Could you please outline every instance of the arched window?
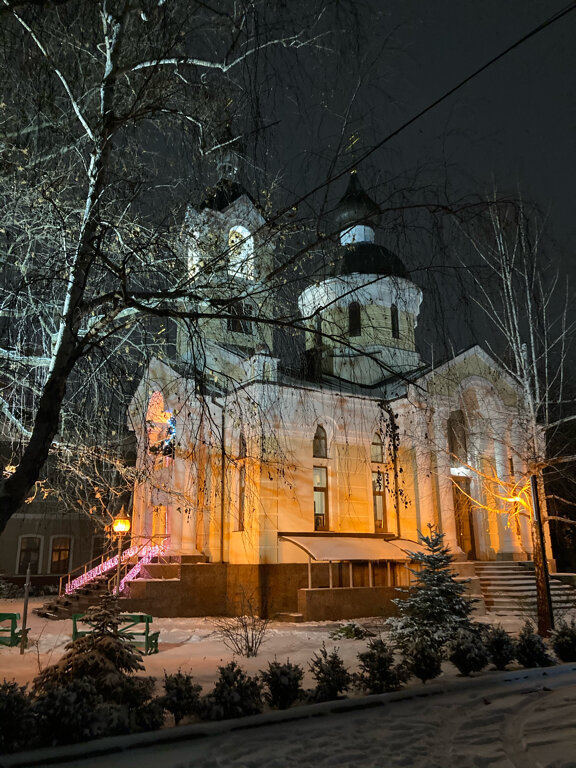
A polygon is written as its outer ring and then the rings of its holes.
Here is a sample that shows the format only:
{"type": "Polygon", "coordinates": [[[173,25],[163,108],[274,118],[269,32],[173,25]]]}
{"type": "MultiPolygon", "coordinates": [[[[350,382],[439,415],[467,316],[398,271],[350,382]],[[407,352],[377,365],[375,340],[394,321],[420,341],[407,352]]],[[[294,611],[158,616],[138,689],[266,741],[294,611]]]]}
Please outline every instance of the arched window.
{"type": "Polygon", "coordinates": [[[361,313],[360,304],[357,302],[352,302],[348,307],[348,332],[349,336],[361,336],[361,313]]]}
{"type": "Polygon", "coordinates": [[[313,457],[322,458],[327,458],[327,439],[325,430],[322,426],[318,425],[313,439],[313,457]]]}
{"type": "Polygon", "coordinates": [[[451,465],[455,467],[468,462],[467,430],[464,413],[461,409],[450,413],[447,423],[447,428],[448,444],[450,455],[451,465]]]}
{"type": "Polygon", "coordinates": [[[239,439],[238,458],[241,459],[246,458],[247,452],[246,445],[246,441],[243,433],[240,433],[239,439]]]}
{"type": "Polygon", "coordinates": [[[243,278],[253,279],[254,273],[254,240],[249,230],[240,225],[236,225],[230,229],[228,236],[229,258],[230,267],[235,274],[241,270],[243,278]]]}
{"type": "Polygon", "coordinates": [[[237,531],[243,531],[245,526],[245,517],[246,495],[246,468],[245,464],[242,464],[239,471],[238,503],[238,516],[237,531]]]}
{"type": "Polygon", "coordinates": [[[235,301],[229,305],[228,309],[231,316],[227,320],[227,330],[236,333],[240,333],[250,335],[253,333],[253,324],[249,318],[253,315],[252,306],[246,302],[240,301],[235,301]]]}
{"type": "Polygon", "coordinates": [[[373,437],[371,445],[371,461],[377,463],[383,463],[383,443],[380,435],[377,431],[373,437]]]}
{"type": "Polygon", "coordinates": [[[392,303],[391,310],[391,327],[392,337],[396,339],[400,339],[399,326],[399,318],[398,309],[396,305],[392,303]]]}

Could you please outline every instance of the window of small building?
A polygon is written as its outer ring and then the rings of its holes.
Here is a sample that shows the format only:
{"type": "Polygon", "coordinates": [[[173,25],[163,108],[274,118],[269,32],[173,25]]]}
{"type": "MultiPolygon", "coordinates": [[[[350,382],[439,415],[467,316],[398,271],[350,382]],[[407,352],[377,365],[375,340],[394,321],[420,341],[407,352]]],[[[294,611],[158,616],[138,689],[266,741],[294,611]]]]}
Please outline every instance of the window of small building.
{"type": "Polygon", "coordinates": [[[317,531],[329,530],[328,510],[328,494],[327,467],[315,466],[313,469],[314,495],[314,530],[317,531]]]}
{"type": "Polygon", "coordinates": [[[396,339],[400,339],[399,326],[399,315],[397,306],[394,304],[392,304],[391,309],[391,327],[392,337],[396,339]]]}
{"type": "Polygon", "coordinates": [[[59,536],[52,539],[50,563],[50,574],[66,574],[69,570],[72,538],[68,536],[59,536]]]}
{"type": "Polygon", "coordinates": [[[362,331],[361,324],[361,310],[359,302],[352,302],[348,307],[348,332],[349,336],[354,337],[360,336],[362,331]]]}
{"type": "Polygon", "coordinates": [[[373,502],[374,523],[376,532],[387,530],[386,510],[385,481],[382,471],[372,472],[373,502]]]}
{"type": "Polygon", "coordinates": [[[231,316],[227,320],[227,330],[236,333],[241,333],[247,335],[252,335],[253,331],[253,323],[249,318],[253,315],[251,306],[245,302],[238,301],[229,305],[228,310],[231,316]]]}
{"type": "Polygon", "coordinates": [[[313,457],[320,458],[327,458],[327,439],[326,432],[322,426],[318,424],[313,440],[313,457]]]}
{"type": "Polygon", "coordinates": [[[20,540],[20,548],[18,560],[18,574],[26,574],[28,565],[30,565],[30,571],[33,575],[39,573],[39,569],[41,546],[41,537],[33,536],[23,536],[20,540]]]}
{"type": "Polygon", "coordinates": [[[375,432],[373,438],[371,445],[371,461],[375,463],[382,463],[384,459],[383,452],[383,442],[380,434],[377,432],[375,432]]]}

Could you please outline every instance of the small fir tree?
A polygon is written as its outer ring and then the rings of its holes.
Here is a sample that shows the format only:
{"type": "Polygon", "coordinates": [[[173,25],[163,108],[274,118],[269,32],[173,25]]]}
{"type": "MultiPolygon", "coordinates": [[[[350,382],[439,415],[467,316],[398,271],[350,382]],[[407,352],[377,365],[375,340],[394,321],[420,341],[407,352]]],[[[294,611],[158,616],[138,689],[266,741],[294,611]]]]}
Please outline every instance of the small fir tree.
{"type": "Polygon", "coordinates": [[[515,643],[515,656],[517,660],[522,666],[526,668],[552,666],[554,662],[548,653],[542,637],[534,632],[534,626],[531,621],[527,620],[524,625],[515,643]]]}
{"type": "Polygon", "coordinates": [[[515,656],[515,651],[514,642],[512,639],[501,625],[487,627],[484,634],[484,640],[491,662],[497,670],[504,670],[508,664],[514,660],[515,656]]]}
{"type": "Polygon", "coordinates": [[[438,677],[442,671],[442,650],[438,645],[436,640],[421,632],[418,636],[411,637],[406,643],[404,650],[404,661],[406,666],[410,673],[419,679],[424,683],[428,680],[438,677]]]}
{"type": "Polygon", "coordinates": [[[415,578],[415,584],[405,591],[408,595],[404,598],[394,600],[400,615],[388,620],[394,640],[403,652],[421,636],[425,636],[427,644],[433,643],[440,650],[459,629],[468,629],[470,625],[470,617],[473,607],[473,599],[466,597],[466,582],[457,580],[452,568],[452,557],[448,547],[443,544],[444,534],[439,532],[437,528],[429,525],[429,535],[421,538],[427,551],[410,553],[413,561],[418,565],[419,569],[409,569],[415,578]]]}
{"type": "Polygon", "coordinates": [[[176,727],[185,716],[196,714],[199,708],[200,696],[202,689],[200,685],[194,683],[192,675],[184,673],[180,671],[172,674],[164,673],[164,688],[165,694],[161,697],[161,701],[164,708],[173,715],[176,727]]]}
{"type": "Polygon", "coordinates": [[[324,642],[318,654],[314,653],[313,658],[309,665],[310,670],[316,681],[316,688],[313,692],[313,698],[317,701],[329,701],[337,698],[349,689],[352,682],[352,677],[338,653],[338,648],[334,648],[330,654],[327,650],[324,642]]]}
{"type": "Polygon", "coordinates": [[[381,638],[374,638],[369,641],[367,650],[358,654],[359,666],[360,671],[357,677],[358,686],[372,694],[378,694],[399,689],[408,677],[408,671],[404,665],[394,663],[394,652],[381,638]]]}
{"type": "Polygon", "coordinates": [[[301,697],[303,692],[301,686],[304,673],[302,667],[296,664],[292,664],[288,659],[283,665],[276,660],[273,662],[269,662],[267,670],[261,671],[260,675],[265,687],[265,698],[267,702],[271,707],[279,709],[287,709],[301,697]]]}
{"type": "Polygon", "coordinates": [[[45,668],[34,680],[34,694],[38,696],[45,693],[55,686],[65,686],[75,680],[90,680],[97,694],[102,695],[104,702],[123,704],[136,708],[150,698],[153,686],[149,680],[141,678],[133,679],[134,673],[144,669],[140,652],[135,648],[128,638],[119,632],[119,609],[116,599],[110,595],[104,595],[99,604],[89,608],[85,617],[94,629],[90,634],[80,637],[66,645],[65,653],[58,662],[45,668]]]}
{"type": "Polygon", "coordinates": [[[20,686],[14,681],[4,681],[0,685],[0,755],[23,749],[29,744],[34,742],[37,728],[35,715],[33,709],[33,702],[27,690],[27,686],[20,686]]]}
{"type": "Polygon", "coordinates": [[[261,713],[263,706],[261,691],[261,686],[257,678],[249,676],[236,662],[232,661],[226,665],[219,667],[219,676],[215,683],[213,690],[200,701],[200,716],[207,720],[219,720],[242,717],[261,713]]]}
{"type": "Polygon", "coordinates": [[[576,620],[572,618],[569,625],[566,621],[559,622],[557,629],[553,631],[551,641],[552,647],[557,657],[563,662],[572,662],[576,661],[576,620]]]}
{"type": "Polygon", "coordinates": [[[471,631],[467,629],[459,629],[449,644],[449,660],[458,670],[462,675],[467,676],[475,672],[479,672],[487,666],[490,659],[488,651],[484,643],[482,635],[480,631],[471,631]]]}

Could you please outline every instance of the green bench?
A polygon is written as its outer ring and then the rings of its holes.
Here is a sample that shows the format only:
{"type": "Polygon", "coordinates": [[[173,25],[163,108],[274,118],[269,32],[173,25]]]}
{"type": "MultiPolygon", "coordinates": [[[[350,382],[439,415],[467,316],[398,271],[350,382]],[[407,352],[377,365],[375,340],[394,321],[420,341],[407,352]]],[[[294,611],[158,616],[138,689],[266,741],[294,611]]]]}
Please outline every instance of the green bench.
{"type": "MultiPolygon", "coordinates": [[[[150,631],[150,625],[153,621],[153,617],[146,614],[120,614],[119,633],[127,638],[135,645],[143,650],[145,655],[150,655],[158,652],[159,631],[153,632],[150,631]]],[[[86,620],[83,614],[73,614],[72,618],[73,624],[72,638],[75,640],[80,637],[92,634],[94,628],[90,621],[86,620]],[[90,628],[84,629],[78,629],[78,621],[86,624],[90,628]]]]}
{"type": "Polygon", "coordinates": [[[17,622],[20,618],[20,613],[0,613],[0,645],[6,645],[12,647],[19,645],[20,641],[21,641],[22,631],[17,629],[17,622]]]}

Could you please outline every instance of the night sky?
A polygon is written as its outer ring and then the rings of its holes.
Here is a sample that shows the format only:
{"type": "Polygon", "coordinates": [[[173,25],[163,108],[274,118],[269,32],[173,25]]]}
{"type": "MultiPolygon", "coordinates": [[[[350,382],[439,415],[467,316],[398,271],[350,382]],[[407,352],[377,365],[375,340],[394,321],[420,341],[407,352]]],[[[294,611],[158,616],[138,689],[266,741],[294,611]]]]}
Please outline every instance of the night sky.
{"type": "MultiPolygon", "coordinates": [[[[400,184],[415,174],[425,183],[448,184],[453,194],[489,193],[495,185],[503,195],[520,193],[540,206],[548,219],[548,234],[554,241],[561,264],[576,277],[574,195],[576,144],[576,9],[528,40],[358,165],[362,178],[378,199],[379,185],[400,184]]],[[[342,168],[499,53],[566,6],[561,0],[485,0],[478,2],[455,0],[371,0],[372,11],[363,5],[361,14],[369,29],[357,53],[351,38],[347,57],[333,57],[330,65],[303,79],[299,104],[291,98],[277,99],[275,117],[281,121],[277,136],[284,146],[286,185],[295,196],[314,185],[320,175],[331,176],[342,168]],[[323,82],[328,92],[320,98],[317,83],[323,82]]],[[[343,193],[344,180],[332,184],[334,196],[343,193]]]]}

